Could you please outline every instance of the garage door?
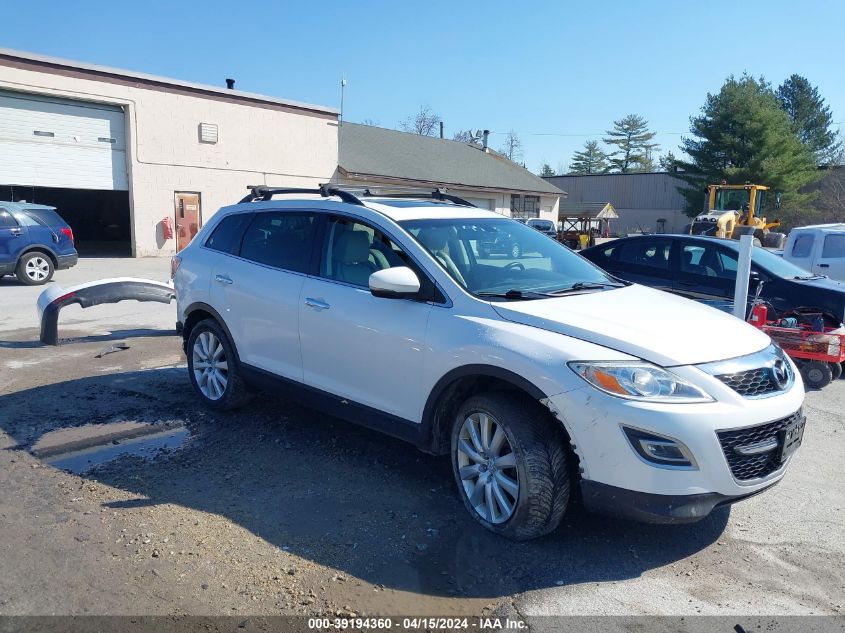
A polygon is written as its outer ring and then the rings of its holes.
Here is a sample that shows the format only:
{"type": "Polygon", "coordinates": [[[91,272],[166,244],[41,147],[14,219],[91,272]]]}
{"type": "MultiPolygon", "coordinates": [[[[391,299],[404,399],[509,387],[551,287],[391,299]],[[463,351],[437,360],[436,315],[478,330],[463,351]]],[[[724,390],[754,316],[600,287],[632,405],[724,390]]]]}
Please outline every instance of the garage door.
{"type": "Polygon", "coordinates": [[[124,117],[122,107],[53,98],[6,91],[0,91],[0,184],[80,189],[128,190],[124,117]]]}
{"type": "Polygon", "coordinates": [[[489,199],[477,198],[464,197],[464,199],[473,204],[477,207],[482,209],[493,210],[493,200],[489,199]]]}

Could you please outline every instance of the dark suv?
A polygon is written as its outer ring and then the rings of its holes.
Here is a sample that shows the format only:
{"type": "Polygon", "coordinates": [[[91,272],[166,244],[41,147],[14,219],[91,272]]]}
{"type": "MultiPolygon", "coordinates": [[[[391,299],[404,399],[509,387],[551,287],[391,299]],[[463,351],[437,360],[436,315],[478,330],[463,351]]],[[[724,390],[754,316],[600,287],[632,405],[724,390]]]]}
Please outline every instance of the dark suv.
{"type": "Polygon", "coordinates": [[[69,268],[77,263],[78,255],[74,245],[73,233],[69,225],[59,216],[54,207],[23,202],[10,202],[0,201],[0,276],[14,274],[21,283],[28,285],[41,285],[47,283],[52,277],[55,270],[69,268]]]}

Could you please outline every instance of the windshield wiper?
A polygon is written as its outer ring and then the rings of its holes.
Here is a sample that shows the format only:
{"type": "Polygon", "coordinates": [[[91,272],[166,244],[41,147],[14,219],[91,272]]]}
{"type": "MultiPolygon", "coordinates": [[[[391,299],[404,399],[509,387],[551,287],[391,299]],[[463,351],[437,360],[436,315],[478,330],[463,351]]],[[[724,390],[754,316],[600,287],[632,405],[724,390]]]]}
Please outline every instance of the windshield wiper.
{"type": "Polygon", "coordinates": [[[794,276],[793,279],[798,280],[809,280],[826,278],[828,276],[815,274],[814,275],[804,276],[794,276]]]}
{"type": "Polygon", "coordinates": [[[526,300],[550,298],[556,296],[555,294],[528,290],[511,289],[505,292],[479,292],[475,293],[477,296],[485,298],[501,298],[509,300],[526,300]]]}
{"type": "Polygon", "coordinates": [[[620,288],[625,286],[622,284],[603,282],[576,282],[570,287],[561,289],[554,292],[553,295],[554,296],[571,292],[576,292],[586,290],[600,290],[606,288],[620,288]]]}

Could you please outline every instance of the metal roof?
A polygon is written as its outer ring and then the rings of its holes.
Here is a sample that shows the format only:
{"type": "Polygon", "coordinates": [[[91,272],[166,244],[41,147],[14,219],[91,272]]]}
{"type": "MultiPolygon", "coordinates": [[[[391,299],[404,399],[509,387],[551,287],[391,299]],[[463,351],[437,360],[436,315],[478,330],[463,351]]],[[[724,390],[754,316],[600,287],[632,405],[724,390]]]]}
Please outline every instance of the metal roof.
{"type": "Polygon", "coordinates": [[[562,196],[566,193],[527,170],[495,152],[485,153],[481,146],[371,126],[343,122],[339,128],[339,167],[347,178],[364,181],[371,180],[409,181],[432,186],[438,185],[490,191],[562,196]]]}
{"type": "Polygon", "coordinates": [[[198,92],[210,93],[236,99],[274,104],[300,109],[337,115],[340,111],[336,108],[299,102],[255,93],[229,89],[212,85],[196,83],[143,73],[60,58],[0,47],[0,57],[12,58],[32,62],[49,67],[61,67],[88,72],[97,75],[131,79],[161,85],[176,86],[198,92]]]}

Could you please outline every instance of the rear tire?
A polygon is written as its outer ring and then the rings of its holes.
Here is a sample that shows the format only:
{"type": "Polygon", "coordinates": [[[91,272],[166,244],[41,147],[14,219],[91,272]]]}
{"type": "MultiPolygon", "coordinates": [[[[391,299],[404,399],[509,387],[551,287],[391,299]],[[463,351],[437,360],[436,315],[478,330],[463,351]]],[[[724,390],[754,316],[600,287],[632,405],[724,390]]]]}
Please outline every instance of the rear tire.
{"type": "Polygon", "coordinates": [[[839,363],[829,363],[832,373],[832,381],[839,380],[842,375],[843,371],[843,366],[839,363]]]}
{"type": "Polygon", "coordinates": [[[453,470],[460,497],[470,515],[486,529],[513,540],[521,541],[541,537],[557,528],[566,510],[570,494],[570,477],[567,469],[566,442],[564,435],[538,404],[527,397],[505,392],[497,392],[470,397],[460,406],[453,424],[451,451],[453,470]]]}
{"type": "Polygon", "coordinates": [[[221,326],[214,319],[207,319],[200,322],[192,329],[188,338],[186,350],[190,380],[196,392],[205,405],[213,409],[222,410],[231,410],[242,406],[248,402],[250,395],[246,385],[242,378],[238,359],[233,344],[221,326]]]}
{"type": "Polygon", "coordinates": [[[801,374],[805,383],[812,388],[821,389],[829,384],[833,378],[833,373],[829,363],[818,361],[810,361],[803,364],[801,368],[801,374]]]}
{"type": "Polygon", "coordinates": [[[54,266],[52,261],[48,255],[42,252],[37,251],[28,253],[22,256],[18,263],[16,270],[16,276],[19,282],[25,285],[33,286],[46,284],[52,279],[54,272],[54,266]]]}

